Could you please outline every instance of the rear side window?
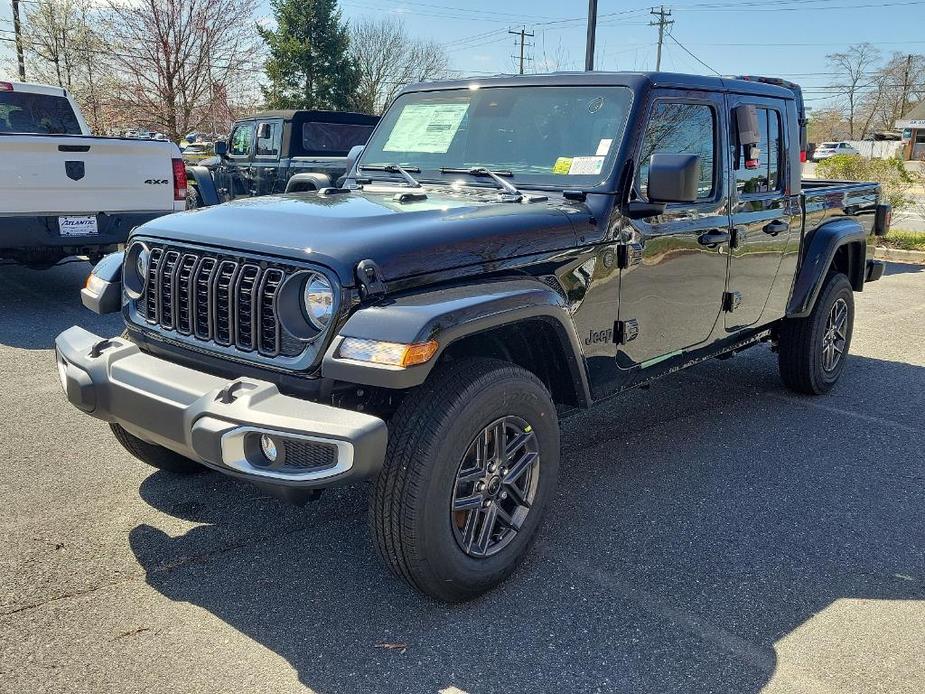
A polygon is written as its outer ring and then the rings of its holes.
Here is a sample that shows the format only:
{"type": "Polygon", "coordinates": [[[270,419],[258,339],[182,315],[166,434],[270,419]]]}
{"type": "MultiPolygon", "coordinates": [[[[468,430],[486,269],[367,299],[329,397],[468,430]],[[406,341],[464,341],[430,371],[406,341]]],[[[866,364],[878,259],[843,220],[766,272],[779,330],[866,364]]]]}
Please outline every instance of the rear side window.
{"type": "Polygon", "coordinates": [[[302,148],[306,155],[337,156],[346,156],[352,147],[358,145],[365,145],[374,127],[373,125],[336,123],[304,123],[302,130],[302,148]]]}
{"type": "Polygon", "coordinates": [[[746,168],[743,147],[738,147],[736,170],[736,189],[739,194],[764,193],[782,190],[781,162],[782,158],[781,122],[779,114],[776,110],[758,107],[757,111],[759,130],[761,138],[758,145],[759,155],[756,168],[746,168]]]}
{"type": "Polygon", "coordinates": [[[245,157],[250,155],[252,138],[255,126],[253,122],[238,124],[231,133],[228,155],[235,157],[245,157]]]}
{"type": "Polygon", "coordinates": [[[67,97],[23,92],[0,92],[0,132],[39,134],[59,134],[80,135],[81,131],[79,122],[67,97]]]}
{"type": "Polygon", "coordinates": [[[654,107],[647,124],[639,159],[639,166],[636,179],[639,194],[645,198],[647,189],[649,161],[651,155],[658,153],[683,154],[693,154],[699,156],[700,176],[698,188],[698,199],[705,200],[714,196],[714,169],[716,138],[714,110],[709,106],[701,104],[666,102],[658,102],[654,107]]]}

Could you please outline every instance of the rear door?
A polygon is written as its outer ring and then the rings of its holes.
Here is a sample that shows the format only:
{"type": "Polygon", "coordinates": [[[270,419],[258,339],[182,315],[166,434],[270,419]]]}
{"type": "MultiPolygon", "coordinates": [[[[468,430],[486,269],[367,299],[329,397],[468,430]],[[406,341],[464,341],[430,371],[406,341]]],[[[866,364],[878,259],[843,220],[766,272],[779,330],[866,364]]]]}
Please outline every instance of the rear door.
{"type": "Polygon", "coordinates": [[[170,143],[162,142],[85,137],[28,135],[0,135],[0,214],[65,214],[131,211],[172,211],[174,207],[172,156],[178,156],[170,143]]]}
{"type": "Polygon", "coordinates": [[[285,181],[280,175],[280,153],[283,123],[282,119],[257,120],[255,134],[255,143],[252,167],[252,177],[253,185],[256,195],[265,195],[285,191],[285,181]]]}
{"type": "Polygon", "coordinates": [[[755,105],[761,135],[758,161],[746,162],[744,149],[736,142],[735,133],[730,134],[732,165],[731,178],[733,237],[730,253],[728,290],[733,310],[725,313],[725,326],[728,331],[756,324],[764,310],[791,234],[791,226],[799,223],[799,217],[791,214],[789,187],[789,169],[785,155],[790,145],[786,127],[786,102],[782,100],[747,96],[731,95],[729,99],[730,111],[741,105],[755,105]]]}

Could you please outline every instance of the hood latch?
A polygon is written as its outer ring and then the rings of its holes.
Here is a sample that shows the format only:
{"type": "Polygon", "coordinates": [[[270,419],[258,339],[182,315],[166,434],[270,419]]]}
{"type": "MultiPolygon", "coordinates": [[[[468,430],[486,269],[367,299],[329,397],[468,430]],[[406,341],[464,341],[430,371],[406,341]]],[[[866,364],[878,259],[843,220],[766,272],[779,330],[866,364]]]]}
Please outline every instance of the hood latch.
{"type": "Polygon", "coordinates": [[[357,264],[355,272],[360,288],[361,299],[377,298],[386,295],[386,287],[379,267],[372,259],[366,259],[361,261],[357,264]]]}

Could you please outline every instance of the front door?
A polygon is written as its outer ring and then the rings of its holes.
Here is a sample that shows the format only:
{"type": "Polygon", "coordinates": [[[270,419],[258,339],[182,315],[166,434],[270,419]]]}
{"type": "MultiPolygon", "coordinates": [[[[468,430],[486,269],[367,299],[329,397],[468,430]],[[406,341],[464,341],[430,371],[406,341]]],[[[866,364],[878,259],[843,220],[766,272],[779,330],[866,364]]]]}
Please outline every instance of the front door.
{"type": "Polygon", "coordinates": [[[726,177],[727,129],[723,126],[725,110],[723,96],[709,93],[667,91],[661,93],[650,106],[646,127],[635,157],[637,164],[633,195],[645,202],[649,159],[655,153],[695,154],[700,158],[699,198],[693,203],[669,204],[663,214],[646,219],[632,221],[630,245],[635,252],[627,254],[637,260],[621,272],[619,320],[634,327],[635,337],[621,346],[617,362],[624,367],[640,364],[646,367],[708,341],[721,313],[725,285],[729,232],[728,198],[726,177]]]}
{"type": "Polygon", "coordinates": [[[728,289],[734,309],[725,314],[725,328],[730,331],[757,323],[766,305],[792,231],[791,224],[797,224],[800,217],[791,218],[789,199],[789,169],[785,155],[788,150],[785,102],[781,100],[736,96],[729,99],[730,110],[745,104],[756,106],[760,133],[758,161],[746,162],[742,147],[737,144],[734,133],[730,136],[732,169],[731,177],[732,215],[734,234],[730,256],[728,289]]]}
{"type": "Polygon", "coordinates": [[[255,121],[242,121],[235,124],[230,135],[227,154],[222,160],[218,173],[218,185],[225,200],[252,195],[253,185],[251,179],[252,171],[253,143],[255,131],[255,121]]]}

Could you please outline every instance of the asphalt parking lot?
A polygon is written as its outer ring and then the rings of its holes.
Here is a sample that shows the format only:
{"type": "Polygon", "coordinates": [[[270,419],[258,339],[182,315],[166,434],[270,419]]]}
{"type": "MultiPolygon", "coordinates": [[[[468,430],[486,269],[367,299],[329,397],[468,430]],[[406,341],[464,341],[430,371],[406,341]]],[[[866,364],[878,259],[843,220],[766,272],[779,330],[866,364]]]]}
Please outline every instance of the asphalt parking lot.
{"type": "Polygon", "coordinates": [[[892,265],[888,275],[859,295],[852,363],[832,395],[814,399],[791,395],[778,381],[774,356],[763,348],[700,366],[565,422],[560,488],[531,559],[502,588],[471,604],[449,607],[424,599],[384,573],[370,549],[364,487],[334,491],[302,510],[214,473],[183,479],[147,468],[119,448],[106,426],[68,406],[60,390],[50,348],[56,333],[75,323],[108,335],[120,332],[118,317],[97,317],[80,307],[78,292],[89,266],[72,263],[44,273],[0,266],[0,545],[0,691],[5,692],[507,692],[923,692],[925,683],[925,267],[892,265]]]}

